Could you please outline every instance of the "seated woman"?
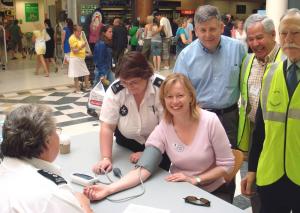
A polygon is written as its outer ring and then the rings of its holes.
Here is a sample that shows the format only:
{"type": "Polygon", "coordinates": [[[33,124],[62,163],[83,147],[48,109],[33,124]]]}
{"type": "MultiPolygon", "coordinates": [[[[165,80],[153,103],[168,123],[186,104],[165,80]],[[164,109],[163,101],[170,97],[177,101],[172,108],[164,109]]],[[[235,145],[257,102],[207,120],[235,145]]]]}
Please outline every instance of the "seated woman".
{"type": "Polygon", "coordinates": [[[84,213],[93,212],[89,204],[89,200],[81,193],[74,194],[64,178],[60,177],[60,172],[58,167],[52,163],[56,158],[59,152],[59,137],[57,131],[62,129],[57,129],[51,108],[44,105],[22,105],[11,112],[7,115],[3,125],[3,140],[1,144],[0,175],[0,212],[42,212],[46,213],[61,212],[65,212],[84,213]]]}
{"type": "MultiPolygon", "coordinates": [[[[119,61],[115,74],[118,79],[107,89],[103,102],[100,115],[101,126],[100,137],[100,146],[101,160],[93,168],[94,173],[108,172],[112,170],[112,152],[113,134],[116,138],[116,143],[129,149],[135,152],[130,157],[131,162],[136,163],[145,147],[144,144],[152,131],[159,123],[161,119],[163,109],[159,100],[159,94],[160,86],[164,78],[154,73],[152,68],[144,57],[140,52],[133,51],[124,55],[119,61]]],[[[166,155],[162,162],[161,167],[168,170],[170,163],[166,155]]]]}
{"type": "Polygon", "coordinates": [[[104,198],[119,191],[135,186],[140,183],[139,174],[140,172],[142,180],[146,180],[154,171],[159,161],[161,154],[166,152],[171,161],[170,174],[166,178],[167,181],[185,181],[197,186],[229,202],[232,195],[227,190],[225,181],[223,176],[231,171],[234,165],[234,157],[232,153],[230,144],[225,131],[216,114],[202,109],[197,105],[195,91],[190,81],[183,74],[170,74],[161,86],[160,95],[160,100],[165,110],[163,119],[150,135],[146,143],[146,149],[137,164],[137,169],[131,171],[120,180],[110,185],[97,185],[86,187],[83,192],[92,200],[99,200],[104,198]]]}

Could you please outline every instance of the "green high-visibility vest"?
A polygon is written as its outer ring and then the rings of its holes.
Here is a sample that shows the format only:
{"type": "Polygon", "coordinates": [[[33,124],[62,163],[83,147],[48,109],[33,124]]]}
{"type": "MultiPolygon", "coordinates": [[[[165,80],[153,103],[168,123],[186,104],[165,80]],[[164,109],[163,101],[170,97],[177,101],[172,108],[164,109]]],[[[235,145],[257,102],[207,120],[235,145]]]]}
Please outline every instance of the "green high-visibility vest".
{"type": "MultiPolygon", "coordinates": [[[[250,126],[250,120],[247,115],[248,93],[248,80],[251,72],[253,61],[255,56],[252,52],[252,54],[248,54],[244,59],[242,63],[241,70],[240,80],[241,100],[241,104],[239,110],[239,116],[238,135],[237,144],[239,149],[243,151],[248,151],[250,140],[251,129],[250,126]]],[[[282,53],[282,51],[280,47],[278,51],[276,54],[275,61],[273,62],[279,62],[285,60],[286,56],[282,53]]],[[[264,76],[266,72],[267,71],[265,71],[264,76]]]]}
{"type": "Polygon", "coordinates": [[[300,97],[300,85],[298,85],[294,92],[293,96],[289,98],[288,90],[286,84],[284,68],[287,62],[286,59],[284,62],[276,63],[267,67],[268,70],[263,79],[261,94],[260,98],[265,128],[265,137],[263,147],[259,159],[257,171],[257,185],[262,186],[272,184],[285,175],[294,183],[300,186],[300,97]]]}

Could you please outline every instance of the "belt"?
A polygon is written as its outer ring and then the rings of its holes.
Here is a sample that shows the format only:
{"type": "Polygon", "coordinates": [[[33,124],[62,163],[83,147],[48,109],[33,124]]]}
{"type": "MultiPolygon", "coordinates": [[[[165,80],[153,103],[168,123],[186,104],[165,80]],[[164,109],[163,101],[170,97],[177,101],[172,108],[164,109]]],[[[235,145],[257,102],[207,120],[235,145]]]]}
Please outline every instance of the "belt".
{"type": "Polygon", "coordinates": [[[216,113],[218,115],[222,115],[226,113],[232,112],[234,110],[238,108],[237,104],[235,104],[227,108],[222,109],[218,109],[204,108],[205,110],[216,113]]]}

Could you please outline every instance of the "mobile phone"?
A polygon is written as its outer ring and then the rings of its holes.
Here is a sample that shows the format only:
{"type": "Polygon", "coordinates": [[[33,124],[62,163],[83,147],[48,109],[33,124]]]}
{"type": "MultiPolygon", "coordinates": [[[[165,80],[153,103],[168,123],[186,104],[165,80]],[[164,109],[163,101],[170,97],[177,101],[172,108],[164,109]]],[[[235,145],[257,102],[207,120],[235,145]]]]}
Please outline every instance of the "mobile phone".
{"type": "Polygon", "coordinates": [[[81,185],[86,186],[96,184],[94,183],[98,182],[98,179],[89,175],[81,173],[74,173],[70,175],[71,182],[81,185]]]}

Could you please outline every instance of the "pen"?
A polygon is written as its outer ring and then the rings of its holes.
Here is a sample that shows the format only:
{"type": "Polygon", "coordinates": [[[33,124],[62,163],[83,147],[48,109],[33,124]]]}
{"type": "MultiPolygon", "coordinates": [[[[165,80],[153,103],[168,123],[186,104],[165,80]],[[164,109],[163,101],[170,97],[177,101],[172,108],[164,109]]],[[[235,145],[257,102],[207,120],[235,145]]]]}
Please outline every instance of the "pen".
{"type": "Polygon", "coordinates": [[[154,105],[152,105],[152,109],[154,114],[155,114],[155,110],[154,105]]]}

